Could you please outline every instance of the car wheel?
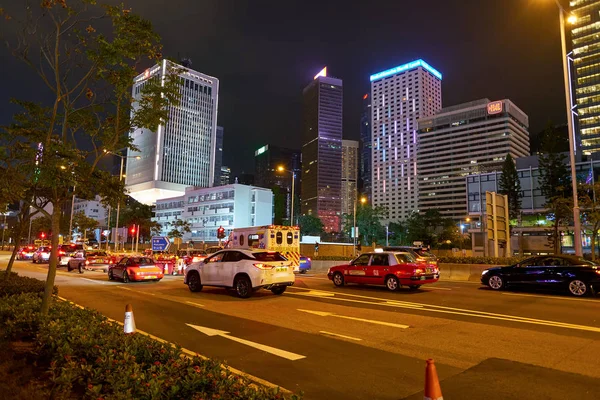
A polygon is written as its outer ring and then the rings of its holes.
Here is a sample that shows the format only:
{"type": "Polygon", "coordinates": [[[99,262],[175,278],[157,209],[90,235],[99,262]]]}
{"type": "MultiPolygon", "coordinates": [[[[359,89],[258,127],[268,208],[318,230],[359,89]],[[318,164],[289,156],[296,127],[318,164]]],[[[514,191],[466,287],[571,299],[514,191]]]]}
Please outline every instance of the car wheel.
{"type": "Polygon", "coordinates": [[[578,279],[575,279],[570,282],[568,286],[568,289],[571,295],[576,296],[583,296],[587,294],[588,292],[588,285],[584,282],[578,279]]]}
{"type": "Polygon", "coordinates": [[[203,286],[202,286],[200,278],[198,273],[196,272],[190,272],[187,281],[189,290],[192,292],[197,292],[201,291],[203,286]]]}
{"type": "Polygon", "coordinates": [[[125,272],[124,270],[122,279],[124,283],[128,283],[130,281],[128,275],[126,271],[125,272]]]}
{"type": "Polygon", "coordinates": [[[83,264],[81,264],[78,266],[78,270],[80,274],[83,274],[84,273],[84,269],[83,264]]]}
{"type": "Polygon", "coordinates": [[[245,276],[240,276],[235,280],[234,285],[235,290],[237,295],[241,298],[247,298],[251,296],[252,294],[252,286],[251,282],[249,278],[245,276]]]}
{"type": "Polygon", "coordinates": [[[491,289],[496,290],[500,290],[504,289],[505,284],[501,276],[497,275],[492,275],[488,280],[488,285],[491,289]]]}
{"type": "Polygon", "coordinates": [[[110,281],[114,280],[114,277],[113,272],[114,271],[110,270],[108,272],[108,278],[110,281]]]}
{"type": "Polygon", "coordinates": [[[399,289],[400,285],[397,277],[393,276],[388,276],[386,279],[385,283],[387,288],[391,291],[396,291],[399,289]]]}
{"type": "Polygon", "coordinates": [[[338,272],[335,272],[332,280],[334,284],[334,285],[339,287],[344,286],[345,282],[342,273],[338,272]]]}
{"type": "Polygon", "coordinates": [[[276,286],[278,287],[273,287],[271,290],[273,294],[278,295],[280,295],[284,293],[287,287],[285,286],[276,286]]]}
{"type": "Polygon", "coordinates": [[[412,290],[416,290],[420,288],[422,286],[420,285],[411,285],[408,287],[412,290]]]}
{"type": "Polygon", "coordinates": [[[305,269],[303,270],[301,270],[300,273],[302,274],[306,274],[307,272],[307,270],[305,269]]]}

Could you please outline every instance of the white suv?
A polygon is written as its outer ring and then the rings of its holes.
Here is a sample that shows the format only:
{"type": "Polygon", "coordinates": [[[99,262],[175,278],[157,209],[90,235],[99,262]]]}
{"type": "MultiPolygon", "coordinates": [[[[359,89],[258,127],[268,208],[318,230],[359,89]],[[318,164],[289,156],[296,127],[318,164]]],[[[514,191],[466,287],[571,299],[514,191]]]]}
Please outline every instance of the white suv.
{"type": "Polygon", "coordinates": [[[188,285],[190,291],[195,292],[202,290],[203,285],[233,288],[239,297],[246,298],[251,296],[254,290],[264,288],[270,290],[277,295],[281,295],[287,288],[295,283],[295,276],[290,262],[278,252],[266,251],[253,251],[238,249],[223,249],[199,262],[192,263],[185,271],[184,284],[188,285]]]}

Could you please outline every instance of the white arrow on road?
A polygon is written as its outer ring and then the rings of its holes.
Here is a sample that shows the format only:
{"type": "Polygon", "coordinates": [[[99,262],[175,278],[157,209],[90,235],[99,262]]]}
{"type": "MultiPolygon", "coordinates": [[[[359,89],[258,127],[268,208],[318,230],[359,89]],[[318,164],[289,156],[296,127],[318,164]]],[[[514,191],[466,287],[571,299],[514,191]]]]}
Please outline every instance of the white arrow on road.
{"type": "Polygon", "coordinates": [[[215,336],[220,336],[239,343],[252,347],[277,356],[293,361],[299,360],[307,357],[302,355],[301,355],[290,352],[254,342],[229,335],[229,332],[219,330],[190,324],[185,324],[188,326],[210,337],[215,336]]]}
{"type": "Polygon", "coordinates": [[[405,329],[410,327],[407,325],[397,324],[388,322],[372,320],[354,317],[340,315],[330,312],[315,311],[311,310],[298,309],[298,311],[304,312],[320,316],[326,317],[326,316],[330,317],[334,317],[363,322],[392,327],[405,329]]]}

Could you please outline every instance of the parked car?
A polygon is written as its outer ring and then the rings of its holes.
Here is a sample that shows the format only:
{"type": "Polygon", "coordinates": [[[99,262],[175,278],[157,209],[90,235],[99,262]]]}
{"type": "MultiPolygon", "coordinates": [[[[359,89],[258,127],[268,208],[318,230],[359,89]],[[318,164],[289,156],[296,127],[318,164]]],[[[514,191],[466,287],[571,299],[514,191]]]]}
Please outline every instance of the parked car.
{"type": "Polygon", "coordinates": [[[127,283],[131,281],[143,281],[147,280],[160,281],[164,276],[163,270],[155,265],[154,261],[151,258],[138,256],[130,257],[125,256],[118,263],[109,267],[108,272],[108,280],[121,279],[123,282],[127,283]]]}
{"type": "Polygon", "coordinates": [[[112,257],[104,251],[91,251],[87,250],[85,251],[78,251],[71,258],[67,266],[68,271],[78,269],[81,273],[83,269],[92,270],[101,270],[106,273],[112,263],[112,257]]]}
{"type": "Polygon", "coordinates": [[[29,260],[33,258],[33,255],[36,250],[35,246],[24,246],[20,247],[18,251],[16,256],[17,260],[29,260]]]}
{"type": "Polygon", "coordinates": [[[592,288],[596,290],[600,288],[600,264],[575,256],[551,255],[549,256],[536,256],[528,258],[514,265],[502,267],[495,267],[484,270],[481,275],[481,283],[495,290],[501,290],[513,286],[519,286],[525,288],[544,288],[552,290],[565,290],[574,296],[584,296],[590,293],[592,288]]]}
{"type": "Polygon", "coordinates": [[[35,263],[42,263],[49,262],[50,255],[51,249],[49,246],[43,246],[41,247],[40,247],[33,253],[32,258],[32,262],[35,263]]]}
{"type": "Polygon", "coordinates": [[[239,297],[244,298],[250,297],[254,291],[263,288],[271,291],[277,295],[283,294],[288,286],[294,285],[295,277],[291,263],[278,252],[259,250],[254,251],[239,249],[225,249],[211,255],[201,262],[193,263],[187,268],[183,282],[188,285],[190,291],[195,292],[202,290],[203,286],[218,286],[234,289],[239,297]]]}
{"type": "Polygon", "coordinates": [[[301,255],[299,259],[299,271],[301,274],[305,274],[308,270],[310,270],[312,265],[311,258],[306,256],[301,255]]]}
{"type": "Polygon", "coordinates": [[[436,283],[439,279],[439,270],[437,266],[423,261],[419,261],[409,252],[382,251],[365,253],[356,258],[348,264],[333,267],[328,270],[328,278],[333,281],[334,285],[340,287],[348,283],[379,285],[384,285],[391,291],[399,290],[402,285],[414,290],[425,284],[436,283]]]}
{"type": "Polygon", "coordinates": [[[383,251],[395,251],[406,252],[410,253],[415,257],[417,261],[421,262],[425,262],[429,264],[438,265],[438,260],[436,256],[432,253],[425,247],[417,246],[387,246],[383,247],[383,251]]]}

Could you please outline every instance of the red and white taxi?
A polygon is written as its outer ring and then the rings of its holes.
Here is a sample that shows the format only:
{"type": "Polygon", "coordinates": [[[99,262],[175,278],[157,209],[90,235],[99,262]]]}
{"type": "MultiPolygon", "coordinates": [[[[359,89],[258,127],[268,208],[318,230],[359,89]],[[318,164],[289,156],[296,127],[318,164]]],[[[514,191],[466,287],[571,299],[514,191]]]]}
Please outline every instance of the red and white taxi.
{"type": "Polygon", "coordinates": [[[419,262],[412,254],[405,252],[384,251],[364,253],[346,265],[341,265],[333,267],[328,270],[328,277],[338,287],[348,283],[379,285],[385,285],[390,291],[397,291],[402,285],[414,290],[425,284],[434,283],[439,280],[439,270],[437,266],[426,262],[419,262]]]}

